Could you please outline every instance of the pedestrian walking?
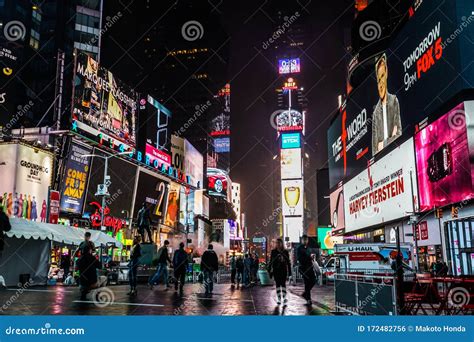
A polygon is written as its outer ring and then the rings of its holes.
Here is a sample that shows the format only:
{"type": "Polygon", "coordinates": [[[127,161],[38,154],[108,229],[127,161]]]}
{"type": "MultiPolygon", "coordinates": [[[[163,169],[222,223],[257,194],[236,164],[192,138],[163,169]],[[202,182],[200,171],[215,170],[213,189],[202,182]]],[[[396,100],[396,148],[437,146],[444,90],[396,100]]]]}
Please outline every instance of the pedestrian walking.
{"type": "Polygon", "coordinates": [[[151,233],[150,226],[151,222],[150,211],[149,207],[146,202],[144,202],[137,215],[138,231],[141,236],[143,242],[145,242],[145,230],[148,236],[148,241],[149,243],[153,243],[152,235],[151,233]]]}
{"type": "Polygon", "coordinates": [[[244,261],[244,268],[243,285],[247,288],[250,284],[251,270],[253,262],[253,261],[249,254],[246,254],[243,263],[244,261]]]}
{"type": "Polygon", "coordinates": [[[251,268],[252,276],[252,282],[256,284],[258,281],[258,277],[259,261],[258,256],[255,252],[253,255],[252,262],[252,270],[251,268]]]}
{"type": "Polygon", "coordinates": [[[237,270],[237,259],[235,254],[234,252],[231,258],[229,263],[231,274],[231,284],[234,285],[235,285],[235,281],[237,270]]]}
{"type": "Polygon", "coordinates": [[[307,235],[302,235],[302,244],[298,247],[297,252],[297,258],[299,265],[299,270],[303,277],[305,290],[304,291],[303,296],[306,300],[308,305],[312,305],[311,290],[316,282],[316,276],[313,268],[313,264],[312,259],[309,248],[309,240],[307,235]]]}
{"type": "Polygon", "coordinates": [[[288,251],[284,249],[283,239],[277,239],[276,243],[276,247],[271,251],[271,255],[269,267],[268,271],[271,278],[273,277],[275,281],[276,290],[277,298],[277,304],[279,305],[283,302],[285,305],[287,302],[286,281],[291,275],[291,266],[290,259],[288,251]]]}
{"type": "Polygon", "coordinates": [[[73,254],[73,258],[74,256],[75,258],[80,251],[81,256],[82,255],[86,253],[86,251],[91,251],[91,253],[95,250],[95,246],[93,242],[91,240],[91,233],[87,231],[84,235],[84,242],[83,240],[73,254]]]}
{"type": "Polygon", "coordinates": [[[92,253],[93,250],[90,247],[90,245],[85,244],[80,257],[78,261],[78,267],[80,276],[79,279],[80,290],[81,296],[81,300],[85,300],[88,292],[92,289],[99,287],[98,277],[97,270],[102,268],[101,264],[92,253]]]}
{"type": "Polygon", "coordinates": [[[137,279],[138,267],[141,256],[141,247],[140,243],[142,238],[138,235],[134,238],[130,256],[129,265],[129,279],[130,291],[126,294],[131,295],[137,295],[137,290],[136,288],[137,284],[137,279]]]}
{"type": "Polygon", "coordinates": [[[207,250],[203,254],[201,258],[201,270],[203,273],[204,279],[205,291],[206,295],[211,295],[213,291],[214,272],[218,272],[218,259],[217,255],[213,249],[213,245],[209,244],[207,250]]]}
{"type": "Polygon", "coordinates": [[[159,249],[158,254],[158,260],[156,272],[150,279],[149,284],[150,289],[153,289],[153,285],[163,276],[164,278],[165,290],[169,289],[168,269],[168,265],[171,261],[168,251],[169,241],[165,240],[163,246],[159,249]]]}
{"type": "Polygon", "coordinates": [[[236,269],[237,273],[236,277],[237,283],[237,288],[239,288],[240,284],[243,280],[244,274],[244,262],[242,257],[240,256],[239,256],[236,261],[236,269]]]}
{"type": "Polygon", "coordinates": [[[183,294],[185,279],[188,263],[188,255],[184,248],[185,245],[182,241],[179,246],[179,249],[175,251],[173,259],[173,264],[175,279],[175,292],[178,292],[178,286],[179,284],[179,292],[181,296],[183,294]]]}

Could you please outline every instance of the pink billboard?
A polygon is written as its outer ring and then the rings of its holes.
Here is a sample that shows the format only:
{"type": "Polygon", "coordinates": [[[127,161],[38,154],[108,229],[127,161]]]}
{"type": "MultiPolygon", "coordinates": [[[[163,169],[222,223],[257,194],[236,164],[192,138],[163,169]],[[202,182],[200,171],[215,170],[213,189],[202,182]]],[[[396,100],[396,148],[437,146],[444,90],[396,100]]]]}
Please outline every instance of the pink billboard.
{"type": "Polygon", "coordinates": [[[440,207],[472,198],[473,194],[473,179],[470,160],[468,138],[466,114],[464,104],[462,103],[436,121],[421,130],[415,137],[416,158],[419,190],[420,211],[430,210],[434,207],[440,207]]]}

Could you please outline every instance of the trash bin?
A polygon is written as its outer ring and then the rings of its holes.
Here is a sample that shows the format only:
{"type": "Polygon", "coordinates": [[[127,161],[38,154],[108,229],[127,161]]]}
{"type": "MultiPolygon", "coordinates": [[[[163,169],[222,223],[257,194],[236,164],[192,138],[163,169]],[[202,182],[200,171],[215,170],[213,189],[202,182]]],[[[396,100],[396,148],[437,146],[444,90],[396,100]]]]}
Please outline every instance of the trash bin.
{"type": "Polygon", "coordinates": [[[258,276],[261,285],[266,286],[272,285],[274,284],[272,279],[271,279],[267,270],[260,269],[259,271],[258,269],[258,276]]]}

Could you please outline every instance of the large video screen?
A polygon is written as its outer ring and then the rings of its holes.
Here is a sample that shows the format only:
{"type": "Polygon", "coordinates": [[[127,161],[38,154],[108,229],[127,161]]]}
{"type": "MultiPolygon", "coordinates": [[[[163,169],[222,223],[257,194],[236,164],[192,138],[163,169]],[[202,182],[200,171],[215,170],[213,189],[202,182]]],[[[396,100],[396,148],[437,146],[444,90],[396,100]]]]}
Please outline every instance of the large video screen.
{"type": "Polygon", "coordinates": [[[343,185],[344,197],[345,232],[351,232],[405,217],[416,211],[418,207],[417,194],[417,183],[415,163],[414,141],[410,139],[390,152],[390,153],[371,165],[365,170],[343,185]]]}
{"type": "Polygon", "coordinates": [[[300,179],[302,176],[302,157],[301,148],[295,148],[293,149],[281,149],[281,179],[300,179]]]}
{"type": "Polygon", "coordinates": [[[139,130],[140,134],[144,134],[146,138],[146,143],[159,150],[166,151],[170,151],[171,137],[170,122],[172,114],[170,110],[169,110],[154,98],[149,95],[145,99],[144,97],[140,99],[140,114],[139,119],[140,125],[139,130]]]}
{"type": "Polygon", "coordinates": [[[109,71],[101,66],[91,57],[83,53],[78,53],[76,57],[75,75],[73,93],[73,121],[72,130],[81,133],[96,137],[100,134],[106,135],[118,140],[130,146],[135,146],[136,142],[137,106],[138,95],[135,91],[124,84],[119,80],[109,71]]]}
{"type": "Polygon", "coordinates": [[[282,212],[285,217],[290,216],[303,216],[304,208],[304,184],[302,179],[297,180],[281,180],[282,192],[282,212]]]}
{"type": "Polygon", "coordinates": [[[420,210],[429,210],[435,207],[442,207],[454,203],[471,199],[474,194],[473,179],[474,167],[471,163],[473,150],[469,148],[472,143],[469,138],[474,134],[474,126],[470,122],[474,107],[474,101],[462,103],[445,115],[423,129],[415,136],[416,156],[419,187],[420,210]]]}
{"type": "Polygon", "coordinates": [[[418,125],[427,120],[431,122],[441,115],[440,107],[450,100],[464,89],[472,88],[474,73],[465,72],[472,69],[464,56],[472,56],[472,42],[469,49],[461,50],[466,40],[474,37],[474,28],[468,25],[456,39],[452,39],[452,35],[463,23],[459,10],[449,2],[434,2],[422,1],[414,14],[394,39],[386,51],[365,62],[363,66],[371,72],[349,95],[337,118],[333,121],[328,132],[329,167],[330,171],[330,187],[334,187],[339,181],[352,176],[364,169],[372,158],[394,143],[398,139],[403,136],[407,138],[414,134],[418,125]]]}

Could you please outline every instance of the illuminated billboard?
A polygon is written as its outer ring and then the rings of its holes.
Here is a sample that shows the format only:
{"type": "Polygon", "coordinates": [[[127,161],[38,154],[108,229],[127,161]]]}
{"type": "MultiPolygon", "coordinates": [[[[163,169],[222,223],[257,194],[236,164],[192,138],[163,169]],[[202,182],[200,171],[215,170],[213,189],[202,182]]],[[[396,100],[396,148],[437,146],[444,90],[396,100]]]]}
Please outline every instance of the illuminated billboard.
{"type": "Polygon", "coordinates": [[[229,153],[230,151],[230,138],[228,137],[224,137],[226,138],[215,138],[214,141],[214,151],[217,153],[229,153]]]}
{"type": "Polygon", "coordinates": [[[304,189],[304,184],[302,179],[297,180],[281,180],[282,192],[282,212],[284,217],[291,216],[303,216],[304,206],[303,202],[304,196],[303,197],[304,189]]]}
{"type": "Polygon", "coordinates": [[[207,179],[208,185],[207,187],[209,195],[221,197],[228,198],[230,191],[230,179],[227,172],[223,170],[214,168],[207,168],[207,179]]]}
{"type": "Polygon", "coordinates": [[[281,134],[281,148],[283,149],[300,148],[301,146],[301,137],[300,133],[285,133],[281,134]]]}
{"type": "Polygon", "coordinates": [[[73,141],[71,145],[65,167],[64,175],[60,198],[60,207],[61,211],[78,215],[82,214],[83,205],[85,197],[90,165],[90,157],[83,157],[83,155],[90,155],[92,152],[92,148],[86,145],[83,145],[73,141]]]}
{"type": "Polygon", "coordinates": [[[292,58],[290,59],[279,59],[278,64],[279,75],[280,74],[284,74],[299,73],[301,70],[300,58],[292,58]]]}
{"type": "Polygon", "coordinates": [[[350,232],[402,218],[408,216],[412,213],[417,211],[418,207],[417,182],[413,139],[410,139],[370,166],[351,180],[343,185],[344,197],[345,233],[350,232]]]}
{"type": "Polygon", "coordinates": [[[74,83],[73,92],[73,115],[72,130],[83,134],[90,135],[97,140],[100,137],[113,138],[128,146],[135,146],[136,142],[137,107],[138,94],[119,80],[109,71],[103,67],[99,66],[98,62],[86,54],[78,52],[76,58],[74,83]]]}
{"type": "Polygon", "coordinates": [[[474,132],[474,127],[470,120],[474,117],[474,101],[462,103],[440,118],[420,131],[415,137],[416,157],[419,187],[420,211],[429,210],[435,207],[442,207],[453,203],[465,201],[474,197],[473,176],[473,167],[472,157],[473,151],[471,138],[474,132]]]}
{"type": "Polygon", "coordinates": [[[302,177],[302,159],[301,148],[294,149],[280,149],[281,155],[281,179],[298,179],[302,177]]]}
{"type": "Polygon", "coordinates": [[[283,220],[283,233],[286,239],[287,237],[289,241],[291,243],[296,243],[300,242],[300,239],[303,234],[304,229],[303,228],[304,223],[302,215],[301,217],[284,217],[283,220]]]}
{"type": "Polygon", "coordinates": [[[172,114],[168,109],[155,99],[149,95],[145,98],[140,99],[140,113],[139,117],[140,125],[139,130],[140,134],[144,134],[146,138],[146,143],[157,149],[164,151],[169,151],[171,140],[171,132],[169,126],[172,114]]]}
{"type": "Polygon", "coordinates": [[[293,109],[289,110],[283,110],[276,116],[276,120],[277,130],[281,132],[284,131],[302,131],[304,128],[304,119],[303,114],[299,111],[293,109]]]}
{"type": "MultiPolygon", "coordinates": [[[[395,141],[401,137],[403,141],[414,135],[419,126],[436,120],[442,113],[439,108],[454,99],[456,95],[467,89],[471,89],[474,82],[474,73],[472,41],[474,37],[474,25],[467,25],[466,17],[462,18],[463,13],[471,13],[468,2],[457,1],[455,6],[448,2],[423,1],[408,21],[393,39],[387,51],[364,62],[362,67],[370,72],[350,93],[339,114],[331,124],[328,133],[330,188],[334,187],[342,180],[350,178],[365,168],[371,159],[387,148],[392,149],[395,141]],[[453,32],[463,32],[452,39],[453,32]]],[[[472,15],[469,20],[474,21],[472,15]]]]}
{"type": "Polygon", "coordinates": [[[345,225],[344,210],[344,198],[343,187],[341,184],[335,191],[331,192],[330,197],[330,214],[331,224],[335,233],[339,234],[344,232],[345,225]]]}
{"type": "Polygon", "coordinates": [[[7,216],[27,219],[33,221],[46,222],[47,216],[48,191],[52,181],[53,163],[53,154],[21,144],[0,144],[0,190],[1,204],[5,209],[7,216]]]}

